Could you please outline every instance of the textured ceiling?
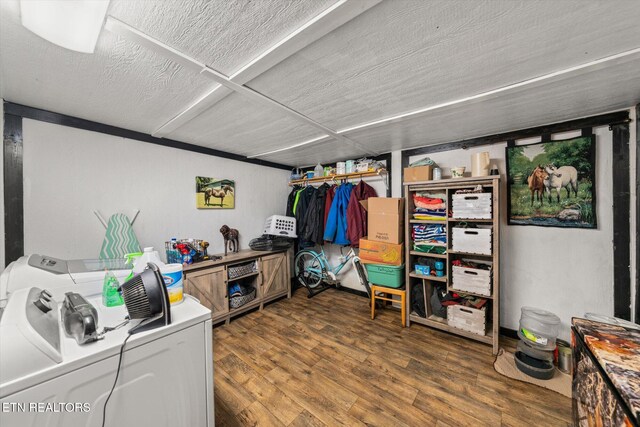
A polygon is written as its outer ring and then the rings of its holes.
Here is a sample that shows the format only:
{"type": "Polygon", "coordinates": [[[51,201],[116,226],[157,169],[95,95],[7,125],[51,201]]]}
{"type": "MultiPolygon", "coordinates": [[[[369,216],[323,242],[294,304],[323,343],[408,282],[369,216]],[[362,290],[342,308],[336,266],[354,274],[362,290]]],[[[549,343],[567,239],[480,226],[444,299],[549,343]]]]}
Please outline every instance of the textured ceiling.
{"type": "MultiPolygon", "coordinates": [[[[311,38],[290,56],[245,85],[293,111],[265,103],[256,103],[238,92],[228,95],[167,135],[173,139],[250,156],[284,148],[321,136],[323,131],[295,115],[295,111],[335,131],[415,110],[447,103],[561,71],[640,47],[640,9],[636,0],[598,1],[416,0],[346,0],[361,6],[361,14],[317,40],[311,38]]],[[[155,131],[217,86],[204,75],[170,62],[160,49],[155,51],[103,30],[94,56],[71,52],[44,41],[20,26],[18,0],[1,0],[0,5],[0,95],[6,100],[148,133],[155,131]]],[[[345,133],[348,138],[377,153],[455,140],[554,122],[627,107],[640,101],[640,53],[525,84],[479,99],[467,99],[405,120],[345,133]]],[[[113,0],[107,13],[164,44],[229,76],[332,6],[338,0],[146,1],[113,0]]],[[[364,150],[334,139],[265,155],[260,158],[296,166],[360,157],[364,150]]],[[[330,25],[333,18],[329,15],[321,25],[330,25]]]]}
{"type": "Polygon", "coordinates": [[[273,109],[266,109],[260,105],[256,105],[244,99],[241,95],[233,93],[200,115],[167,136],[169,138],[182,141],[189,141],[196,144],[244,155],[249,155],[265,151],[265,147],[276,145],[290,145],[322,135],[318,130],[291,118],[273,109]]]}
{"type": "Polygon", "coordinates": [[[159,121],[170,119],[175,113],[170,105],[184,105],[210,86],[211,82],[198,74],[187,70],[155,53],[117,38],[109,32],[102,31],[94,54],[85,54],[71,51],[45,41],[21,26],[17,13],[8,13],[6,7],[10,2],[2,0],[0,4],[0,69],[2,77],[1,95],[5,100],[148,133],[154,130],[159,121]]]}
{"type": "Polygon", "coordinates": [[[634,60],[588,73],[576,78],[558,79],[551,83],[540,84],[534,89],[530,88],[512,91],[509,96],[495,96],[442,109],[427,115],[384,126],[348,133],[348,137],[356,141],[365,142],[374,149],[379,150],[385,149],[389,150],[404,149],[454,141],[531,127],[627,108],[640,100],[640,60],[634,60]],[[544,108],[539,107],[542,99],[544,103],[544,108]]]}
{"type": "Polygon", "coordinates": [[[337,130],[387,116],[476,94],[591,61],[615,53],[640,47],[640,26],[629,18],[640,17],[638,1],[618,1],[614,9],[609,3],[592,1],[529,2],[481,1],[438,1],[405,0],[383,2],[250,82],[249,86],[337,130]],[[287,76],[287,86],[281,84],[283,76],[287,76]]]}
{"type": "Polygon", "coordinates": [[[109,14],[151,36],[170,44],[174,48],[193,57],[228,76],[266,50],[332,4],[337,0],[212,0],[112,0],[109,14]]]}

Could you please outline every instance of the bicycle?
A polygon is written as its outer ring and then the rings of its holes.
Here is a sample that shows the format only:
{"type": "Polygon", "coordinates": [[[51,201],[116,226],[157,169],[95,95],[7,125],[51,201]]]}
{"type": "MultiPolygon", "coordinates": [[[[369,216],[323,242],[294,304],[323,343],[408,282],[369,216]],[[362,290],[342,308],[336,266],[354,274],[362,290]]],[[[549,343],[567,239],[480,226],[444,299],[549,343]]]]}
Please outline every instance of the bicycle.
{"type": "Polygon", "coordinates": [[[340,285],[337,276],[348,262],[357,257],[352,247],[345,256],[341,251],[340,264],[334,267],[330,263],[325,253],[324,248],[321,247],[319,252],[312,249],[306,249],[299,251],[295,258],[294,264],[295,268],[295,276],[299,283],[307,289],[309,293],[309,298],[327,289],[332,285],[337,287],[340,285]]]}

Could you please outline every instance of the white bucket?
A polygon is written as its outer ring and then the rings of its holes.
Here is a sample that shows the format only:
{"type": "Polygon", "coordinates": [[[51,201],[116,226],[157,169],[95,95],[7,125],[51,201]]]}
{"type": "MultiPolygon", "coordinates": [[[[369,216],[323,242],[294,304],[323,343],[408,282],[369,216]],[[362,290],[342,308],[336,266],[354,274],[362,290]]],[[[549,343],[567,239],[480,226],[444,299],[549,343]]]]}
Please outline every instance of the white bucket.
{"type": "Polygon", "coordinates": [[[183,302],[183,269],[182,264],[172,263],[174,264],[167,264],[159,269],[162,275],[169,298],[171,304],[177,304],[183,302]]]}
{"type": "Polygon", "coordinates": [[[337,162],[336,167],[336,172],[338,175],[342,175],[346,173],[346,162],[337,162]]]}

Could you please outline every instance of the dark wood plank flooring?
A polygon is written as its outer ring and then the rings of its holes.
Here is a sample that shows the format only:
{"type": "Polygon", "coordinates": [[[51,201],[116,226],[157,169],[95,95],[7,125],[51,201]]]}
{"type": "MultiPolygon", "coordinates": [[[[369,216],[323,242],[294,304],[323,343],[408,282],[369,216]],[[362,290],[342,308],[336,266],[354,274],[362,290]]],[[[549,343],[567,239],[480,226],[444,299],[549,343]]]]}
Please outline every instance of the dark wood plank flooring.
{"type": "Polygon", "coordinates": [[[331,426],[354,425],[397,426],[561,426],[571,425],[571,400],[549,390],[506,378],[493,370],[492,347],[417,325],[402,330],[399,311],[391,309],[381,310],[374,321],[370,320],[368,301],[359,296],[331,289],[309,300],[303,291],[297,291],[291,300],[284,299],[214,329],[215,410],[217,426],[331,426]]]}

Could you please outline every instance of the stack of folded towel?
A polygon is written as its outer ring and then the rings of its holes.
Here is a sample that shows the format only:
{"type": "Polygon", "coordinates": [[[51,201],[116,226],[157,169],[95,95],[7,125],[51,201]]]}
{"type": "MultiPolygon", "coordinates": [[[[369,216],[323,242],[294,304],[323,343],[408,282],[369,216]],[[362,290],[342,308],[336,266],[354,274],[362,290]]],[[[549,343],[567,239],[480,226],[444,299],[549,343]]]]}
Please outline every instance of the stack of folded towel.
{"type": "Polygon", "coordinates": [[[414,193],[413,198],[415,208],[414,209],[413,218],[423,220],[446,221],[446,205],[443,198],[431,197],[424,196],[419,193],[414,193]]]}
{"type": "Polygon", "coordinates": [[[418,225],[413,225],[412,236],[414,250],[427,253],[444,253],[446,250],[446,226],[434,224],[420,224],[418,225]]]}

